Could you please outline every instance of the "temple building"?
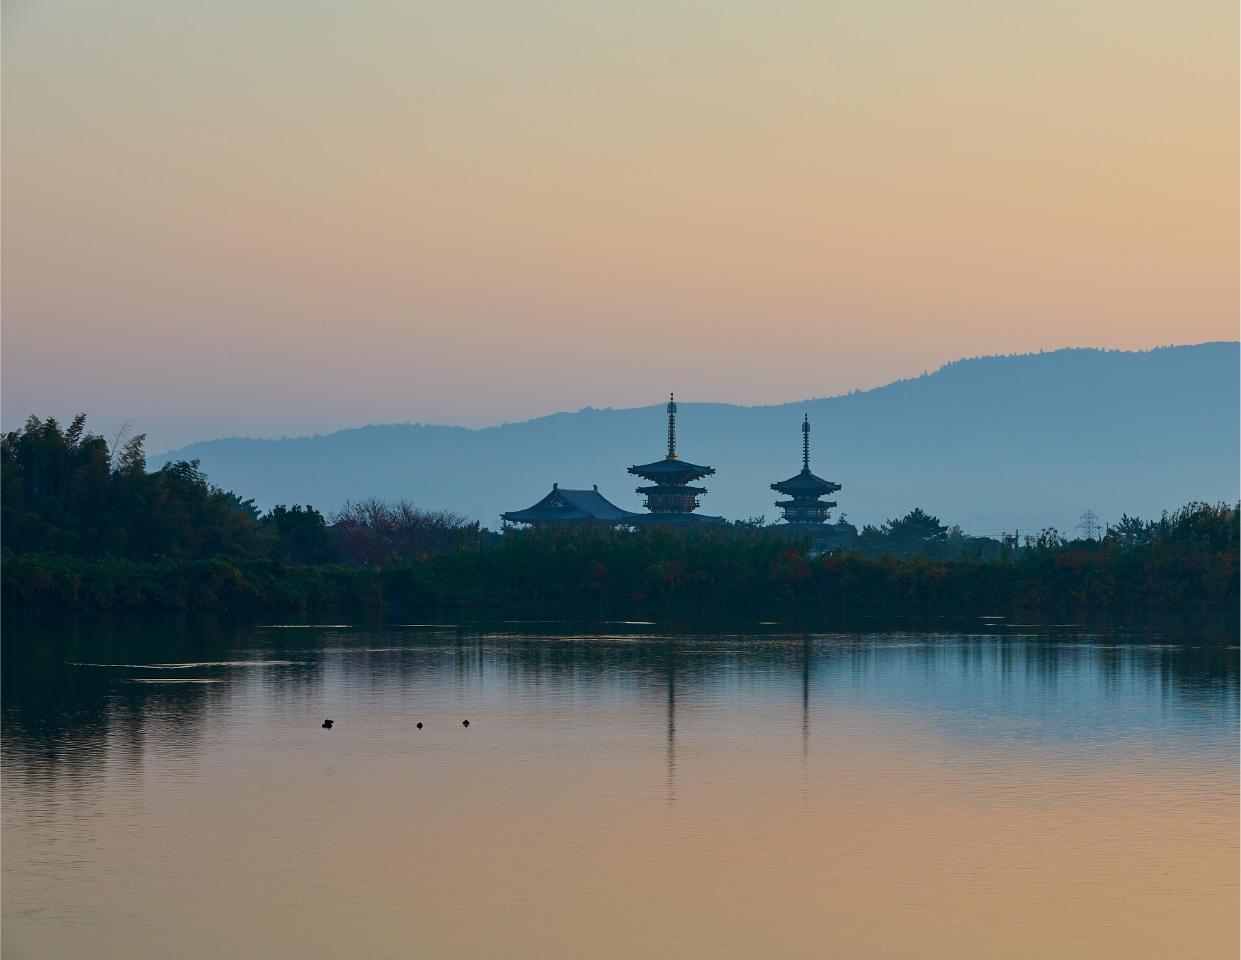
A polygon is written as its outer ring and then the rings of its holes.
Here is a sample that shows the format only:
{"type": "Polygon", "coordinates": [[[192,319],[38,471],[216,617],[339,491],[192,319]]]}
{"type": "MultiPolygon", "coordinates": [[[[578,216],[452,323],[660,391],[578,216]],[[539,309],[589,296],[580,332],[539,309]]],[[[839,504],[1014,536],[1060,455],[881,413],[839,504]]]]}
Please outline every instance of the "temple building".
{"type": "Polygon", "coordinates": [[[835,501],[825,501],[820,499],[842,489],[840,484],[822,479],[811,472],[809,461],[809,442],[810,428],[807,415],[802,425],[803,441],[803,467],[800,473],[789,479],[770,485],[772,489],[791,498],[774,503],[783,511],[783,519],[789,525],[784,528],[810,533],[821,539],[850,536],[857,531],[851,524],[843,523],[829,524],[830,510],[838,505],[835,501]]]}
{"type": "Polygon", "coordinates": [[[721,523],[723,518],[700,515],[693,512],[699,507],[699,497],[708,492],[705,488],[689,484],[715,472],[714,468],[695,464],[678,459],[676,452],[675,420],[677,408],[673,397],[667,406],[668,418],[668,451],[665,458],[648,464],[631,466],[628,472],[650,481],[653,485],[636,488],[636,492],[644,496],[648,514],[639,516],[646,524],[721,523]]]}
{"type": "Polygon", "coordinates": [[[623,510],[610,502],[599,493],[597,485],[591,490],[562,489],[554,482],[551,492],[537,503],[527,509],[503,513],[501,517],[504,521],[540,526],[554,524],[623,526],[634,525],[643,521],[643,515],[623,510]]]}

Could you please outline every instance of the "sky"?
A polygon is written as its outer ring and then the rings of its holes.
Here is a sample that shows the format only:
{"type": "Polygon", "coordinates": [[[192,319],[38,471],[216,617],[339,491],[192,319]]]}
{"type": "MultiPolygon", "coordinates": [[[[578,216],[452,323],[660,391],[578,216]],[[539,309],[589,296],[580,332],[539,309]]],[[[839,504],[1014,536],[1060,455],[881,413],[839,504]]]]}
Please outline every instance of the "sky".
{"type": "Polygon", "coordinates": [[[1235,2],[926,2],[499,3],[87,2],[4,0],[2,40],[3,283],[0,287],[0,420],[11,430],[32,413],[65,419],[84,409],[98,433],[131,418],[155,451],[213,437],[299,435],[385,421],[481,426],[584,407],[647,405],[665,397],[750,404],[782,402],[876,386],[966,356],[1083,346],[1135,349],[1238,338],[1239,13],[1235,2]]]}

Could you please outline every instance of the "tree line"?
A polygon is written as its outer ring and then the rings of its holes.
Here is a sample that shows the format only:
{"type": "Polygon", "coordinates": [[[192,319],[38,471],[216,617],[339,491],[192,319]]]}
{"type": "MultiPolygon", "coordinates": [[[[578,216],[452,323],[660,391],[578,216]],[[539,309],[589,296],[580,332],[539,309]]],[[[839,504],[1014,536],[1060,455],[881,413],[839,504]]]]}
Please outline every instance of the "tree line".
{"type": "Polygon", "coordinates": [[[310,505],[277,505],[263,514],[251,500],[209,483],[197,460],[172,462],[148,472],[143,435],[129,436],[125,425],[106,438],[86,430],[86,415],[80,414],[65,428],[53,418],[29,417],[23,428],[0,437],[0,527],[4,555],[39,553],[78,558],[138,561],[264,558],[304,564],[343,563],[380,565],[432,555],[478,541],[478,525],[455,513],[421,510],[404,499],[391,504],[375,498],[346,503],[328,518],[310,505]]]}
{"type": "Polygon", "coordinates": [[[10,608],[84,610],[334,609],[355,612],[385,610],[521,610],[541,615],[641,619],[664,614],[707,616],[752,610],[817,612],[830,610],[993,613],[1041,606],[1236,607],[1238,600],[1238,513],[1235,507],[1192,504],[1161,519],[1151,540],[1127,547],[1096,540],[1067,544],[1046,536],[1002,559],[865,556],[858,552],[811,555],[806,545],[761,531],[640,529],[636,531],[546,528],[503,537],[490,549],[461,549],[411,560],[395,556],[387,565],[290,563],[267,557],[223,557],[139,562],[30,553],[0,559],[4,604],[10,608]]]}
{"type": "Polygon", "coordinates": [[[1150,522],[1127,517],[1098,539],[1070,541],[1051,529],[1017,542],[970,538],[920,509],[862,532],[830,549],[755,519],[724,525],[685,529],[552,528],[491,533],[459,514],[373,498],[347,502],[328,518],[309,505],[279,505],[263,513],[252,501],[210,483],[196,461],[178,461],[148,472],[142,435],[128,436],[123,427],[107,438],[88,432],[81,414],[67,426],[34,417],[0,440],[3,601],[12,606],[63,609],[190,609],[336,606],[361,610],[388,606],[564,609],[584,605],[617,610],[669,606],[704,610],[742,605],[975,607],[1050,604],[1225,605],[1238,603],[1238,508],[1194,503],[1150,522]]]}

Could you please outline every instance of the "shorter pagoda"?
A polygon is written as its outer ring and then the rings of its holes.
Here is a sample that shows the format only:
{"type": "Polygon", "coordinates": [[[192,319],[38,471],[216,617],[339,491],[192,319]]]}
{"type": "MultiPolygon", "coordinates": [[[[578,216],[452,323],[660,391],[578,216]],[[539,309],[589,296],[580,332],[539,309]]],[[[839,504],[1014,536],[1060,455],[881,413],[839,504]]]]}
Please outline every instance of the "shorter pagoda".
{"type": "Polygon", "coordinates": [[[714,467],[696,465],[677,458],[676,451],[675,419],[677,407],[672,396],[667,406],[668,420],[668,452],[665,458],[648,464],[631,466],[627,472],[651,481],[653,485],[636,488],[636,492],[645,496],[648,515],[642,515],[646,523],[669,524],[711,522],[722,522],[722,518],[699,515],[693,512],[699,507],[699,497],[707,492],[706,488],[689,485],[694,481],[715,473],[714,467]]]}
{"type": "Polygon", "coordinates": [[[810,429],[807,415],[803,424],[803,467],[800,473],[787,480],[769,485],[772,489],[793,499],[774,503],[783,511],[783,521],[799,527],[823,527],[827,525],[831,509],[837,506],[836,501],[823,501],[819,499],[842,489],[841,485],[818,477],[809,470],[809,437],[810,429]]]}

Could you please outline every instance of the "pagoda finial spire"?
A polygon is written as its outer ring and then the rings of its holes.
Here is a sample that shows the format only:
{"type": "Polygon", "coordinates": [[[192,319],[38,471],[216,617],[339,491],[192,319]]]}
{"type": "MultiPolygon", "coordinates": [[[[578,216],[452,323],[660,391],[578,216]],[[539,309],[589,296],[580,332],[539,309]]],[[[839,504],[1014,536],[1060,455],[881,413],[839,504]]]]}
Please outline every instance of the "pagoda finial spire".
{"type": "Polygon", "coordinates": [[[669,420],[668,425],[668,453],[666,459],[671,460],[677,460],[675,446],[675,417],[677,409],[674,399],[674,395],[670,393],[670,401],[667,407],[668,416],[669,420]]]}
{"type": "Polygon", "coordinates": [[[808,473],[810,471],[809,464],[809,441],[810,427],[808,421],[808,415],[806,413],[802,429],[803,435],[803,471],[808,473]]]}

